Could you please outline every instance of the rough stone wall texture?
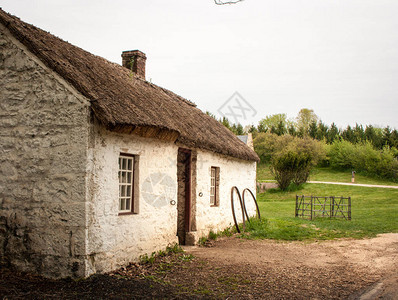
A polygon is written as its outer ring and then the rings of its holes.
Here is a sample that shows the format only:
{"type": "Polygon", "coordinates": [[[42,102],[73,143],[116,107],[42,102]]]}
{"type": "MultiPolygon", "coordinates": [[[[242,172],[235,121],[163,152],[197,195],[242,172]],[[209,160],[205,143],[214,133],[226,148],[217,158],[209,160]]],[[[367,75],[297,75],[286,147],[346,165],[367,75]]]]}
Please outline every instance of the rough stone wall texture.
{"type": "MultiPolygon", "coordinates": [[[[88,255],[92,258],[89,273],[109,271],[138,259],[140,255],[162,249],[169,244],[178,242],[177,234],[177,205],[171,205],[171,201],[177,202],[177,161],[178,147],[171,143],[124,134],[109,132],[96,123],[95,128],[95,142],[92,148],[91,162],[93,177],[90,182],[90,193],[92,197],[89,203],[88,255]],[[121,153],[131,154],[139,156],[139,203],[140,209],[139,214],[118,215],[118,158],[121,153]]],[[[198,231],[196,238],[208,233],[209,229],[221,230],[233,223],[230,202],[230,190],[233,185],[237,185],[241,190],[247,186],[255,192],[256,164],[235,159],[231,159],[208,152],[199,151],[197,162],[197,193],[203,192],[203,197],[197,197],[196,212],[195,220],[198,231]],[[220,166],[220,207],[210,207],[209,202],[210,178],[210,166],[220,166]]],[[[254,203],[248,202],[248,210],[252,216],[255,212],[254,203]]]]}
{"type": "Polygon", "coordinates": [[[85,204],[86,156],[88,139],[89,113],[88,101],[80,97],[60,78],[46,67],[9,34],[8,30],[1,25],[0,30],[0,207],[0,258],[2,263],[12,264],[22,270],[37,272],[49,277],[85,276],[85,204]]]}
{"type": "MultiPolygon", "coordinates": [[[[112,270],[138,259],[140,255],[163,249],[169,244],[178,243],[177,230],[177,163],[178,147],[172,143],[125,134],[110,132],[98,124],[94,124],[95,140],[89,152],[92,178],[90,180],[88,194],[92,195],[88,205],[88,254],[90,258],[88,273],[105,272],[112,270]],[[139,214],[118,215],[118,157],[122,153],[139,156],[139,164],[138,168],[139,176],[139,214]]],[[[198,231],[192,231],[192,238],[196,239],[207,234],[211,229],[215,231],[222,230],[233,224],[230,201],[230,191],[232,186],[237,185],[242,191],[246,186],[255,193],[256,163],[229,158],[209,152],[198,151],[196,162],[197,175],[193,174],[192,191],[197,194],[203,192],[203,197],[196,196],[196,204],[193,200],[192,227],[198,231]],[[210,207],[210,166],[220,166],[220,207],[210,207]]],[[[250,215],[255,215],[255,207],[249,196],[248,211],[250,215]]],[[[192,157],[196,158],[195,150],[192,157]]]]}
{"type": "MultiPolygon", "coordinates": [[[[169,244],[178,242],[177,234],[177,204],[177,180],[177,160],[178,146],[169,142],[109,132],[98,124],[89,121],[90,113],[89,102],[78,94],[65,82],[47,68],[10,35],[4,27],[0,25],[0,245],[0,262],[12,264],[22,270],[37,272],[49,277],[86,276],[96,272],[106,272],[135,260],[141,255],[165,248],[169,244]],[[139,155],[138,179],[139,197],[139,214],[118,216],[118,158],[120,153],[139,155]]],[[[230,202],[231,187],[235,185],[242,189],[249,186],[255,192],[256,164],[203,151],[194,154],[192,193],[193,200],[192,217],[192,237],[196,239],[212,230],[219,231],[233,223],[230,202]],[[220,206],[210,207],[210,166],[220,167],[220,206]],[[203,197],[197,196],[202,191],[203,197]]],[[[254,205],[249,203],[249,213],[254,215],[254,205]]]]}
{"type": "Polygon", "coordinates": [[[254,152],[254,146],[252,133],[248,133],[248,138],[247,143],[248,147],[252,149],[254,152]]]}
{"type": "Polygon", "coordinates": [[[95,128],[95,140],[90,157],[93,175],[89,189],[92,196],[89,202],[89,210],[88,252],[91,258],[90,262],[89,273],[104,272],[115,269],[139,258],[140,255],[163,249],[168,245],[178,242],[177,234],[177,156],[178,148],[172,143],[125,134],[109,132],[96,123],[95,128]],[[118,215],[118,196],[119,192],[118,173],[118,158],[121,152],[139,156],[139,184],[139,214],[118,215]]]}
{"type": "MultiPolygon", "coordinates": [[[[256,191],[256,163],[232,158],[204,151],[198,151],[197,168],[197,183],[196,187],[197,195],[203,193],[202,197],[197,196],[196,201],[196,213],[197,237],[207,235],[210,230],[216,232],[225,229],[226,227],[234,225],[231,206],[231,188],[236,185],[241,193],[245,188],[249,188],[255,195],[256,191]],[[219,206],[210,206],[210,176],[212,167],[220,167],[219,200],[219,206]]],[[[254,216],[256,212],[255,204],[248,192],[246,198],[246,205],[249,216],[254,216]]],[[[236,195],[234,203],[239,224],[242,222],[242,215],[238,198],[236,195]]]]}

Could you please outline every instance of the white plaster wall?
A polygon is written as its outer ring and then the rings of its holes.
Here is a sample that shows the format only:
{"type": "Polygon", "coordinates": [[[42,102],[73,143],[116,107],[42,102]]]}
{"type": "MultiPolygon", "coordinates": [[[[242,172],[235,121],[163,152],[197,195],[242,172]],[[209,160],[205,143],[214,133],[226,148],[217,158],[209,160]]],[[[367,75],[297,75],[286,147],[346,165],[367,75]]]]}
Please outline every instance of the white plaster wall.
{"type": "MultiPolygon", "coordinates": [[[[197,196],[196,213],[197,237],[207,235],[210,230],[215,232],[224,230],[226,227],[234,225],[231,206],[231,187],[237,186],[241,194],[245,188],[249,188],[256,196],[256,163],[237,159],[212,153],[205,151],[198,151],[197,166],[197,196]],[[219,206],[210,206],[210,174],[212,166],[220,168],[219,206]],[[200,192],[204,195],[202,197],[198,196],[200,192]]],[[[255,216],[256,212],[255,204],[250,195],[246,191],[246,205],[247,211],[250,216],[255,216]]],[[[242,214],[239,202],[239,198],[236,194],[234,204],[238,222],[242,223],[242,214]]]]}
{"type": "Polygon", "coordinates": [[[0,214],[0,261],[11,264],[21,270],[39,273],[49,277],[81,276],[85,275],[85,179],[88,136],[89,102],[75,91],[61,78],[50,70],[21,44],[12,37],[4,26],[0,24],[0,214]]]}
{"type": "MultiPolygon", "coordinates": [[[[88,264],[87,275],[97,272],[106,272],[127,264],[138,259],[140,255],[148,254],[164,248],[169,244],[177,243],[177,205],[171,205],[170,201],[177,203],[177,166],[176,162],[178,147],[172,143],[125,134],[110,132],[97,124],[94,127],[95,141],[90,156],[92,177],[90,181],[88,194],[93,194],[88,203],[88,217],[87,254],[91,259],[88,264]],[[118,158],[120,153],[127,153],[139,156],[139,214],[118,215],[118,158]],[[148,190],[148,178],[162,178],[159,174],[168,178],[167,186],[154,186],[152,193],[148,190]],[[152,203],[153,196],[167,193],[167,204],[160,206],[152,203]]],[[[233,224],[230,195],[232,186],[237,186],[242,192],[244,188],[249,188],[255,193],[256,162],[249,162],[199,150],[197,162],[196,229],[195,238],[207,235],[210,230],[217,231],[222,230],[233,224]],[[220,167],[220,205],[216,207],[210,207],[210,166],[220,167]],[[198,196],[200,192],[204,193],[202,197],[198,196]]],[[[255,205],[248,196],[247,209],[251,216],[255,215],[255,205]]],[[[242,219],[240,208],[236,197],[237,216],[240,223],[242,219]]]]}
{"type": "MultiPolygon", "coordinates": [[[[138,259],[139,255],[155,251],[177,242],[177,205],[170,205],[171,200],[177,201],[177,158],[178,148],[174,143],[109,132],[96,123],[89,129],[89,102],[43,64],[22,45],[9,35],[6,29],[0,24],[0,77],[0,117],[1,138],[0,143],[0,261],[10,262],[23,270],[36,272],[52,277],[75,276],[86,276],[96,272],[108,271],[138,259]],[[135,215],[118,216],[118,159],[120,152],[139,155],[140,213],[135,215]],[[146,184],[151,176],[169,179],[168,186],[159,185],[151,192],[146,184]],[[167,204],[162,206],[152,203],[155,196],[163,193],[168,195],[167,204]]],[[[196,196],[196,225],[199,237],[211,230],[221,230],[233,223],[230,205],[230,190],[235,184],[242,191],[246,186],[255,191],[255,163],[231,158],[204,151],[198,151],[196,194],[203,193],[203,197],[196,196]],[[209,207],[210,166],[220,167],[220,207],[209,207]]],[[[249,212],[253,215],[254,209],[249,204],[249,212]]]]}
{"type": "Polygon", "coordinates": [[[91,184],[92,198],[89,202],[88,239],[87,252],[91,258],[88,274],[96,272],[104,272],[115,269],[139,258],[140,255],[163,249],[168,245],[178,242],[176,234],[177,230],[177,171],[176,162],[178,147],[172,143],[153,139],[143,138],[137,136],[110,132],[96,125],[95,130],[95,144],[92,150],[92,175],[91,184]],[[139,214],[118,215],[118,158],[120,153],[139,155],[139,214]],[[153,183],[153,191],[149,187],[149,178],[165,180],[166,185],[153,183]],[[164,205],[152,202],[158,195],[167,195],[164,205]],[[170,204],[171,200],[175,201],[175,205],[170,204]]]}

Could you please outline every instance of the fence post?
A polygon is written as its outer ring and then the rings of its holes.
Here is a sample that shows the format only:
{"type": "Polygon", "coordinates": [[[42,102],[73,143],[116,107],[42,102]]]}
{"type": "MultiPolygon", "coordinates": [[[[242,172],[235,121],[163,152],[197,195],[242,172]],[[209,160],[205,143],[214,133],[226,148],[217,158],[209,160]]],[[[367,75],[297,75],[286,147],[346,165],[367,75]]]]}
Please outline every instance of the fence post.
{"type": "Polygon", "coordinates": [[[312,221],[313,217],[313,197],[311,194],[311,214],[310,218],[312,221]]]}
{"type": "Polygon", "coordinates": [[[348,197],[348,220],[351,220],[351,197],[348,197]]]}
{"type": "Polygon", "coordinates": [[[298,217],[298,195],[296,195],[296,200],[295,213],[295,217],[298,217]]]}

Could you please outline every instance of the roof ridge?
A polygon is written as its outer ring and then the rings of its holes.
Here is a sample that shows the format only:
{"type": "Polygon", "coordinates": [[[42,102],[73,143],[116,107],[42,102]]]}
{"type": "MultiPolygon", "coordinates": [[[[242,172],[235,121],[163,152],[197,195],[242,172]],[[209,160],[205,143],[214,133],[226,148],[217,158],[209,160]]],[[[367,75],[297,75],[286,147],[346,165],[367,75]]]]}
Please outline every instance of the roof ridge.
{"type": "Polygon", "coordinates": [[[216,120],[206,115],[192,102],[167,89],[135,76],[130,76],[131,71],[124,67],[87,51],[30,24],[24,22],[0,9],[0,22],[4,24],[14,37],[23,44],[49,68],[56,72],[91,102],[91,106],[97,119],[108,128],[130,127],[136,129],[125,131],[137,133],[146,131],[142,128],[154,128],[149,131],[158,133],[160,129],[172,132],[175,141],[189,147],[199,148],[242,159],[258,161],[259,159],[256,153],[239,141],[237,137],[216,120]]]}

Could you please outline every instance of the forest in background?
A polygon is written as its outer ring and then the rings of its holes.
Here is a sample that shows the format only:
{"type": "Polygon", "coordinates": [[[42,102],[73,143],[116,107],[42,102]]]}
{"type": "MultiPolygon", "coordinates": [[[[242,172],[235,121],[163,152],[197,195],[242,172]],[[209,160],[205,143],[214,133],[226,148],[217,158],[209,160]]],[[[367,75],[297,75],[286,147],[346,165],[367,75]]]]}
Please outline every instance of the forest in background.
{"type": "MultiPolygon", "coordinates": [[[[238,136],[252,132],[255,151],[259,156],[262,163],[269,163],[276,178],[280,176],[277,169],[288,170],[290,175],[285,181],[300,184],[305,182],[312,167],[317,166],[328,166],[335,169],[356,171],[376,177],[398,181],[398,131],[387,126],[381,127],[357,124],[353,127],[349,125],[345,128],[338,128],[335,123],[327,125],[310,109],[302,108],[295,119],[288,119],[286,114],[277,114],[269,115],[262,119],[257,126],[252,125],[244,127],[240,124],[233,124],[225,117],[217,120],[238,136]]],[[[213,114],[207,113],[211,116],[215,118],[213,114]]]]}
{"type": "Polygon", "coordinates": [[[236,135],[244,135],[248,133],[252,133],[254,139],[258,133],[264,133],[268,132],[279,136],[288,134],[288,135],[300,137],[308,137],[331,144],[337,140],[344,140],[355,144],[370,141],[375,148],[380,149],[386,146],[398,148],[398,130],[389,126],[384,127],[380,127],[372,125],[366,125],[356,124],[354,127],[349,125],[345,128],[338,128],[335,123],[328,125],[322,122],[312,109],[302,108],[295,119],[288,119],[286,114],[277,114],[269,115],[259,121],[258,126],[251,125],[243,127],[240,123],[236,124],[231,122],[225,117],[218,119],[212,114],[208,112],[206,113],[216,119],[236,135]]]}

